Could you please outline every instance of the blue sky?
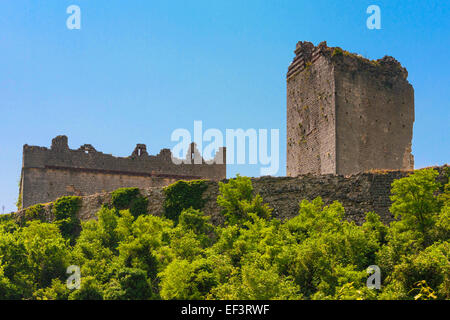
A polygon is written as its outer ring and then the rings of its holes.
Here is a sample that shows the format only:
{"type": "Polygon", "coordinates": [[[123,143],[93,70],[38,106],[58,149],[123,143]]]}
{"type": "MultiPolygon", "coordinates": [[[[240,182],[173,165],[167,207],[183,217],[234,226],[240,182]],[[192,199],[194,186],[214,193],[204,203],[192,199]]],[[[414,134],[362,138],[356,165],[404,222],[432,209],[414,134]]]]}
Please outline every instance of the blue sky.
{"type": "MultiPolygon", "coordinates": [[[[325,39],[330,46],[338,46],[374,59],[391,54],[408,69],[410,82],[414,85],[416,117],[413,142],[416,168],[447,163],[450,158],[449,126],[450,114],[450,1],[322,1],[243,1],[189,1],[47,0],[1,0],[0,7],[0,207],[5,206],[5,213],[14,210],[18,192],[23,144],[49,146],[52,138],[60,134],[68,135],[71,149],[89,142],[101,152],[122,156],[130,155],[136,143],[146,143],[150,154],[157,154],[161,148],[174,146],[169,137],[176,128],[193,129],[193,120],[203,120],[203,128],[253,128],[280,129],[280,175],[285,175],[286,105],[285,75],[297,41],[306,40],[317,44],[325,39]],[[366,26],[366,8],[373,3],[381,8],[381,30],[369,30],[366,26]],[[66,7],[74,4],[81,8],[81,30],[69,30],[66,26],[66,7]]],[[[228,177],[239,173],[251,176],[259,176],[259,165],[235,165],[228,168],[228,177]]]]}

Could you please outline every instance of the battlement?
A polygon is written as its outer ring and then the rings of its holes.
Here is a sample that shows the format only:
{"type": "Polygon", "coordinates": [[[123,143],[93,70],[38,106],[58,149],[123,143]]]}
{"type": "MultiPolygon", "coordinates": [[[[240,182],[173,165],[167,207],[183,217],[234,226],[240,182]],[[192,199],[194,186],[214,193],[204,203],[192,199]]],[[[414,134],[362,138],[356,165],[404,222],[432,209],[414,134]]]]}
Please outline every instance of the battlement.
{"type": "MultiPolygon", "coordinates": [[[[70,149],[68,145],[68,140],[66,136],[58,136],[52,140],[51,148],[24,145],[23,150],[23,168],[60,168],[73,169],[96,170],[100,171],[161,176],[169,175],[173,176],[199,178],[206,178],[214,180],[219,180],[225,178],[224,172],[215,172],[207,169],[224,163],[225,148],[221,148],[216,154],[214,159],[207,161],[202,158],[202,164],[192,166],[191,155],[189,151],[185,159],[180,159],[173,161],[173,156],[170,149],[163,149],[155,156],[148,154],[145,144],[137,144],[132,154],[128,157],[116,157],[110,154],[106,154],[96,150],[92,145],[86,144],[75,150],[70,149]]],[[[194,154],[199,154],[195,144],[192,144],[194,154]]]]}
{"type": "Polygon", "coordinates": [[[326,41],[321,42],[318,46],[314,46],[311,42],[306,42],[299,41],[296,46],[295,56],[292,62],[288,68],[287,81],[293,76],[310,66],[322,57],[326,59],[335,66],[355,72],[367,71],[379,76],[383,76],[387,79],[395,80],[398,78],[406,80],[408,75],[407,70],[394,58],[390,56],[385,56],[381,59],[373,60],[368,59],[359,54],[349,52],[338,47],[328,47],[326,41]]]}
{"type": "Polygon", "coordinates": [[[148,154],[146,144],[137,144],[130,156],[126,157],[117,157],[97,151],[91,144],[86,144],[75,150],[69,148],[67,136],[58,136],[53,139],[51,148],[24,145],[21,184],[22,203],[24,208],[37,203],[46,203],[64,195],[87,195],[100,192],[109,191],[122,187],[143,187],[162,186],[180,179],[188,180],[199,179],[221,180],[226,178],[226,153],[225,148],[220,148],[213,159],[206,160],[201,157],[194,142],[184,159],[175,158],[169,149],[162,149],[156,156],[148,154]]]}

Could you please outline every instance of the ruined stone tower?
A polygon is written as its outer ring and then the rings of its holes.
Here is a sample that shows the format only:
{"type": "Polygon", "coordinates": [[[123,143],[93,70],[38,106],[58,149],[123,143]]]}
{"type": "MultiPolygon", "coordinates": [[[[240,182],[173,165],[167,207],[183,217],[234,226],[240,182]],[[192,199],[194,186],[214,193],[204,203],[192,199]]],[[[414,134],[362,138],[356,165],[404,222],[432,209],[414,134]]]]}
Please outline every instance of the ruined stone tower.
{"type": "Polygon", "coordinates": [[[414,165],[411,150],[414,116],[414,89],[407,80],[407,71],[393,58],[387,56],[381,59],[372,61],[338,48],[327,47],[326,42],[322,42],[316,48],[311,42],[298,42],[295,52],[296,55],[287,72],[287,176],[294,176],[310,173],[317,174],[336,174],[347,175],[377,169],[413,169],[414,165]]]}

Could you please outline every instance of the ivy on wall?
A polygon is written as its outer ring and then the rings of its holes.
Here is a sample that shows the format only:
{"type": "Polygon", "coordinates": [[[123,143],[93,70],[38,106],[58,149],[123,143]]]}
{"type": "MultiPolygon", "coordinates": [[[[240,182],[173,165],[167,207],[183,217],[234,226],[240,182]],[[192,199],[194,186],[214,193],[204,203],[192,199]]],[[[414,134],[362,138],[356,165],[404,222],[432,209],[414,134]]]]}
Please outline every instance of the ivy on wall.
{"type": "Polygon", "coordinates": [[[136,217],[147,213],[148,199],[140,194],[139,188],[120,188],[111,193],[111,205],[118,210],[122,210],[129,209],[131,214],[136,217]]]}
{"type": "Polygon", "coordinates": [[[201,210],[205,204],[206,199],[203,199],[203,194],[207,187],[206,180],[198,180],[186,181],[180,180],[164,188],[163,191],[165,198],[163,205],[164,211],[164,216],[172,220],[176,223],[178,223],[178,219],[183,209],[191,208],[201,210]]]}
{"type": "Polygon", "coordinates": [[[81,206],[81,197],[77,196],[63,196],[55,201],[52,209],[55,219],[55,223],[59,228],[63,237],[70,240],[72,244],[73,244],[81,228],[79,218],[77,217],[77,213],[81,206]]]}
{"type": "Polygon", "coordinates": [[[37,219],[43,221],[45,220],[43,216],[44,212],[44,206],[41,204],[36,204],[36,205],[29,207],[26,209],[25,210],[24,217],[23,217],[25,221],[29,221],[37,219]]]}

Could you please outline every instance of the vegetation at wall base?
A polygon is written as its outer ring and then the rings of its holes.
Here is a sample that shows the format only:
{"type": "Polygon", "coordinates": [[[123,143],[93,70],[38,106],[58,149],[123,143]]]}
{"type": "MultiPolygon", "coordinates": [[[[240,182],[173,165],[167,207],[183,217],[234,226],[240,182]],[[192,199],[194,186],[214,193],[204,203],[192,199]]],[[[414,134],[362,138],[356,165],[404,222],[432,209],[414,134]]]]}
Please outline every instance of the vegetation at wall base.
{"type": "Polygon", "coordinates": [[[148,199],[140,194],[139,188],[120,188],[111,193],[111,205],[115,208],[119,210],[129,209],[133,216],[136,217],[143,214],[146,214],[147,212],[148,199]]]}
{"type": "Polygon", "coordinates": [[[203,198],[203,193],[206,189],[207,185],[205,180],[194,180],[188,181],[180,180],[164,188],[163,191],[165,196],[164,207],[164,216],[167,218],[173,220],[176,224],[182,211],[189,208],[198,209],[202,209],[206,201],[203,198]]]}
{"type": "Polygon", "coordinates": [[[225,225],[215,226],[210,224],[208,215],[203,212],[203,194],[206,189],[204,181],[179,182],[166,188],[165,216],[159,218],[146,210],[148,200],[132,188],[122,189],[113,194],[110,205],[105,205],[98,211],[96,220],[79,222],[77,215],[80,205],[79,197],[62,197],[53,204],[54,222],[43,221],[39,205],[29,209],[26,221],[19,223],[10,218],[0,219],[0,299],[123,300],[138,299],[221,299],[390,300],[427,300],[450,299],[450,186],[448,182],[444,185],[437,181],[437,171],[425,168],[392,183],[392,202],[391,211],[397,219],[389,225],[383,224],[376,213],[368,211],[364,225],[358,225],[345,219],[345,210],[339,202],[325,204],[320,197],[312,200],[299,199],[299,214],[283,221],[273,217],[271,208],[254,191],[250,179],[240,176],[220,185],[220,194],[217,199],[225,217],[225,225]],[[79,266],[81,273],[81,288],[71,290],[66,287],[67,277],[66,270],[69,265],[79,266]],[[366,284],[368,276],[367,267],[377,264],[381,271],[381,289],[369,289],[366,284]],[[143,198],[140,205],[132,206],[133,201],[143,198]]]}

